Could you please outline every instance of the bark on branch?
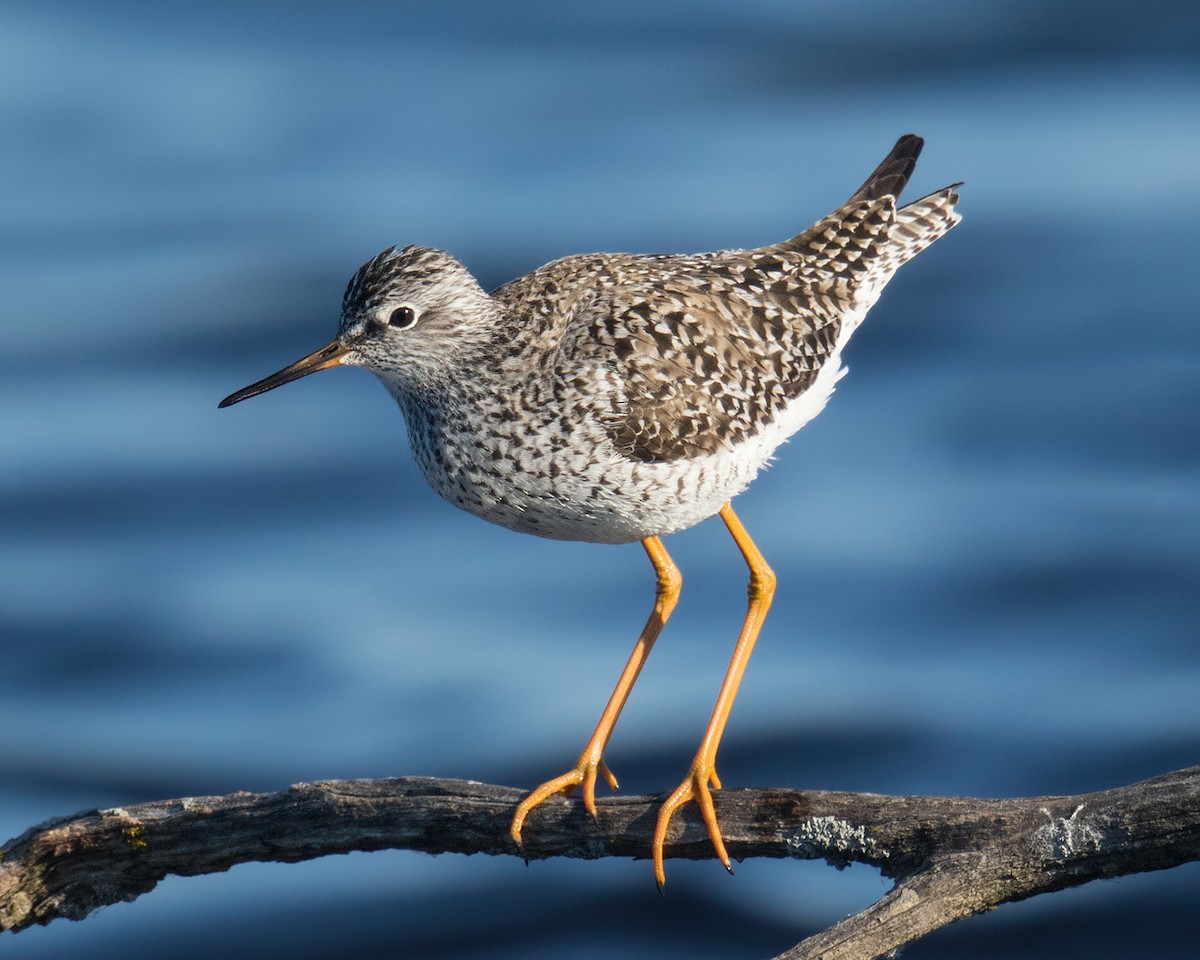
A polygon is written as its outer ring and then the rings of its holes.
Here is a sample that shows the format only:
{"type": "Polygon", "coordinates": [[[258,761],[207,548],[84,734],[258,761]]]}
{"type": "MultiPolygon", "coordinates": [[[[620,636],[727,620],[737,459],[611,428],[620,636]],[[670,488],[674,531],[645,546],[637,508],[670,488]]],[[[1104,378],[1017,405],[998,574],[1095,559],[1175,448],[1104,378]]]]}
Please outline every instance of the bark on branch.
{"type": "MultiPolygon", "coordinates": [[[[780,955],[787,959],[871,960],[948,923],[1001,904],[1103,878],[1160,869],[1200,859],[1200,766],[1115,789],[1075,796],[992,800],[785,790],[725,789],[713,795],[731,856],[825,859],[838,867],[855,861],[874,865],[897,883],[879,902],[780,955]]],[[[467,781],[400,778],[299,784],[281,792],[176,799],[83,813],[43,823],[0,848],[0,930],[16,931],[57,918],[82,919],[100,906],[134,899],[169,874],[187,876],[218,872],[245,861],[302,861],[329,854],[395,848],[429,852],[514,854],[507,827],[522,790],[467,781]]],[[[554,799],[539,807],[526,826],[524,855],[531,859],[553,857],[646,856],[660,797],[605,798],[593,823],[576,800],[554,799]]],[[[686,814],[673,820],[667,856],[699,859],[713,856],[700,819],[686,814]]]]}

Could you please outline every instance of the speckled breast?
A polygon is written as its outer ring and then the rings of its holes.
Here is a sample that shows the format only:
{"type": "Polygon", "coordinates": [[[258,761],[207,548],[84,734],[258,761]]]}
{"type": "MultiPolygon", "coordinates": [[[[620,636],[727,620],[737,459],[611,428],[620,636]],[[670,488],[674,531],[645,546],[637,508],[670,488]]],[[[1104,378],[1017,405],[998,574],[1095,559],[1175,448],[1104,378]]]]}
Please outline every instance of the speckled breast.
{"type": "Polygon", "coordinates": [[[428,484],[445,500],[481,518],[516,531],[554,539],[612,543],[623,543],[682,530],[716,514],[724,503],[741,493],[770,459],[776,448],[821,410],[840,373],[836,356],[809,390],[789,404],[779,417],[758,427],[736,444],[701,457],[664,461],[638,461],[620,453],[592,407],[566,408],[523,393],[505,398],[485,389],[465,388],[453,399],[444,395],[432,403],[396,395],[406,418],[413,455],[428,484]]]}

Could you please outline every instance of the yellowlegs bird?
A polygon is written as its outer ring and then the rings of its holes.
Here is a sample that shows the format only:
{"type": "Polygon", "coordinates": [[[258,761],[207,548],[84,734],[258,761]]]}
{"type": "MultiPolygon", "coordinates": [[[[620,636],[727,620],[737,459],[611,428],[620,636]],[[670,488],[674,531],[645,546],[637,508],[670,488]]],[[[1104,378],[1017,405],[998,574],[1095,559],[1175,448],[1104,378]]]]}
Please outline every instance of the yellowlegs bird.
{"type": "Polygon", "coordinates": [[[907,134],[847,202],[801,234],[767,247],[690,255],[593,254],[561,258],[487,294],[462,264],[443,251],[416,246],[389,248],[363,265],[346,288],[337,337],[323,348],[221,401],[222,408],[333,365],[363,365],[381,380],[404,412],[413,454],[427,482],[447,501],[495,524],[548,538],[606,543],[641,542],[658,577],[654,607],[593,733],[573,768],[533,790],[516,808],[510,832],[518,847],[529,813],[549,797],[581,787],[585,808],[594,817],[597,776],[618,788],[603,753],[631,688],[679,596],[682,579],[659,538],[719,514],[749,568],[749,607],[707,728],[687,775],[660,809],[651,849],[658,886],[664,883],[663,850],[670,818],[684,803],[696,801],[719,860],[731,868],[709,790],[720,788],[715,757],[741,678],[774,592],[776,578],[730,506],[783,442],[821,411],[842,374],[841,351],[896,269],[956,225],[957,183],[897,209],[896,202],[923,146],[921,138],[907,134]]]}

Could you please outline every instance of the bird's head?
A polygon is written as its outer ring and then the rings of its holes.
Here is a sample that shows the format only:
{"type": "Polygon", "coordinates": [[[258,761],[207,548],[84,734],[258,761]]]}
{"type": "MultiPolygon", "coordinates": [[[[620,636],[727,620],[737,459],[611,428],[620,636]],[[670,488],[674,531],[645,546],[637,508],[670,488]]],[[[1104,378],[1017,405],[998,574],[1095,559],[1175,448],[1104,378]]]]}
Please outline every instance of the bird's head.
{"type": "Polygon", "coordinates": [[[444,251],[412,245],[403,249],[389,248],[364,264],[350,281],[344,294],[338,334],[329,344],[275,373],[225,398],[218,406],[225,407],[335,365],[361,365],[377,375],[393,393],[415,392],[458,375],[476,348],[496,336],[497,305],[461,263],[444,251]]]}

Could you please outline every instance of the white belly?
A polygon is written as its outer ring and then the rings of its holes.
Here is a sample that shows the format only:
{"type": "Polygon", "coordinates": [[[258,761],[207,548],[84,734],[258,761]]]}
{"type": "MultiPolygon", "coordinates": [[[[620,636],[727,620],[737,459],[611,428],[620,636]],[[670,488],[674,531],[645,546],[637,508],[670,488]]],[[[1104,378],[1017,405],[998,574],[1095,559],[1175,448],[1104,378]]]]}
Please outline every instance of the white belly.
{"type": "Polygon", "coordinates": [[[482,518],[514,530],[554,539],[621,544],[684,529],[716,514],[724,504],[740,494],[769,461],[777,448],[821,411],[843,373],[839,353],[850,331],[846,331],[835,351],[808,389],[786,407],[779,417],[736,445],[702,457],[664,462],[639,462],[622,455],[597,424],[583,424],[553,445],[542,431],[531,431],[526,421],[514,420],[491,425],[487,441],[448,434],[423,438],[409,421],[414,455],[427,481],[447,501],[482,518]],[[430,443],[439,447],[436,457],[430,443]]]}

